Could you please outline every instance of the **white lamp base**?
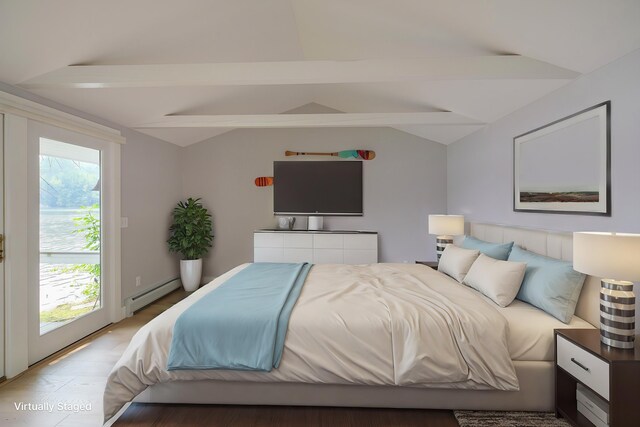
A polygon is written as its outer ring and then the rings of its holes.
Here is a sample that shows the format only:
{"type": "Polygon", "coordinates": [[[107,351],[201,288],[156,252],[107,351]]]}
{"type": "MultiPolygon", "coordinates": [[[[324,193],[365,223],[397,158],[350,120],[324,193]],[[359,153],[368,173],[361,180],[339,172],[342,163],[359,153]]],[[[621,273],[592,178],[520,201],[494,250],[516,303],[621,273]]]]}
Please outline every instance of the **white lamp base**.
{"type": "Polygon", "coordinates": [[[439,261],[443,252],[445,248],[448,244],[453,244],[453,237],[448,235],[440,235],[442,236],[437,236],[436,240],[436,244],[437,260],[439,261]]]}
{"type": "Polygon", "coordinates": [[[607,279],[602,279],[601,283],[600,300],[600,324],[601,342],[609,346],[624,349],[633,349],[635,336],[635,296],[633,290],[633,283],[626,281],[619,281],[607,279]]]}

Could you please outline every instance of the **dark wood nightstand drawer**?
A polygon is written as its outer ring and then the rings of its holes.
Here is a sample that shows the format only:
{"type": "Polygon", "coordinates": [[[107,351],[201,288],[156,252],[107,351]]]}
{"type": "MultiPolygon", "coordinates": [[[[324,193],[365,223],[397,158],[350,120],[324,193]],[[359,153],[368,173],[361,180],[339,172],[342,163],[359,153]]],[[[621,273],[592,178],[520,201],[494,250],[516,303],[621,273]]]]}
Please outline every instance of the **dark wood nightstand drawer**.
{"type": "Polygon", "coordinates": [[[593,423],[586,417],[593,415],[594,411],[585,415],[579,411],[576,393],[579,383],[604,398],[601,403],[608,409],[609,427],[640,427],[640,399],[637,394],[640,383],[640,341],[637,336],[635,349],[627,350],[610,347],[600,342],[600,331],[596,329],[556,329],[555,376],[555,399],[556,415],[566,418],[573,426],[583,427],[593,427],[593,423]]]}
{"type": "Polygon", "coordinates": [[[609,400],[609,364],[560,336],[557,337],[557,361],[558,365],[577,379],[607,400],[609,400]]]}

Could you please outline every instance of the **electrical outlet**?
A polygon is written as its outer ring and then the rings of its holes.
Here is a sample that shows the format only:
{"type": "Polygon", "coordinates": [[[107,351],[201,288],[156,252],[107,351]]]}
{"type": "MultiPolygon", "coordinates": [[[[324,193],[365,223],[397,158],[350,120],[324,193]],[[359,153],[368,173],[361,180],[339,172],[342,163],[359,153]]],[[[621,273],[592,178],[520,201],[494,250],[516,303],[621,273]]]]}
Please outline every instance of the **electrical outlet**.
{"type": "Polygon", "coordinates": [[[136,287],[142,286],[141,285],[141,276],[137,276],[135,280],[136,282],[136,287]]]}
{"type": "Polygon", "coordinates": [[[121,217],[120,220],[120,227],[123,228],[127,228],[128,226],[128,217],[121,217]]]}

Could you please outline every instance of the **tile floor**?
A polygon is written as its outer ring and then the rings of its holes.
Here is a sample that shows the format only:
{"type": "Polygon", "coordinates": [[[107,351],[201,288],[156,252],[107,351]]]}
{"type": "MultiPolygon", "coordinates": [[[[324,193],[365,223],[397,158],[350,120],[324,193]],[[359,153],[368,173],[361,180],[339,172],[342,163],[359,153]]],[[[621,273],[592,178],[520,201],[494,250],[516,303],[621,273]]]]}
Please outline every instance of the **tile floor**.
{"type": "Polygon", "coordinates": [[[0,426],[72,427],[81,426],[102,426],[102,396],[108,374],[126,347],[130,339],[140,327],[187,295],[184,291],[178,290],[157,301],[129,318],[108,327],[53,356],[33,366],[25,373],[18,377],[0,384],[0,426]],[[35,410],[29,410],[28,405],[41,405],[35,410]],[[23,409],[15,407],[22,403],[28,406],[23,409]]]}

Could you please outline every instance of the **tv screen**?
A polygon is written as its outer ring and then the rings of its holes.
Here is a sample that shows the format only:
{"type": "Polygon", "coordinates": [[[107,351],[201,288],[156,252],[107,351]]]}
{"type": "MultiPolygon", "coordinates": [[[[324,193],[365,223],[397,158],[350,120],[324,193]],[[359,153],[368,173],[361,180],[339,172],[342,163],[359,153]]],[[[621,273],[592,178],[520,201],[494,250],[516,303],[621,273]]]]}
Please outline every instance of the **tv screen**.
{"type": "Polygon", "coordinates": [[[274,214],[333,215],[363,215],[362,174],[362,161],[275,161],[274,166],[274,214]]]}

